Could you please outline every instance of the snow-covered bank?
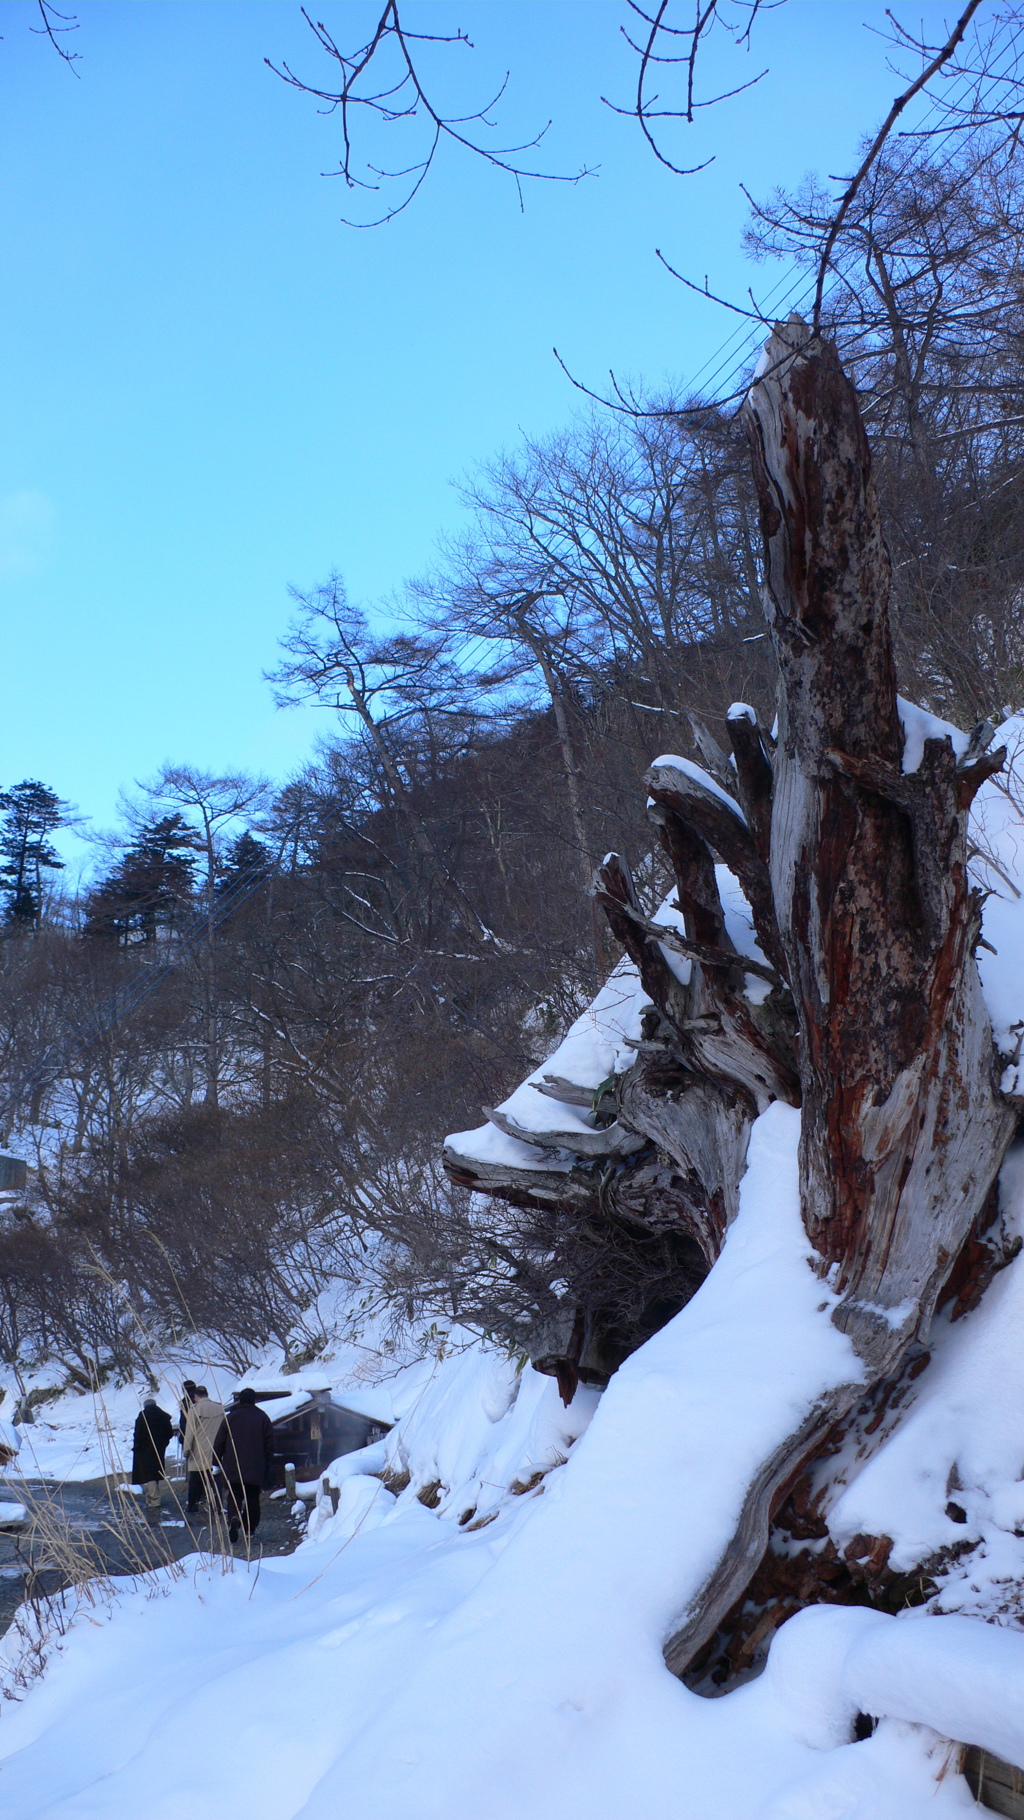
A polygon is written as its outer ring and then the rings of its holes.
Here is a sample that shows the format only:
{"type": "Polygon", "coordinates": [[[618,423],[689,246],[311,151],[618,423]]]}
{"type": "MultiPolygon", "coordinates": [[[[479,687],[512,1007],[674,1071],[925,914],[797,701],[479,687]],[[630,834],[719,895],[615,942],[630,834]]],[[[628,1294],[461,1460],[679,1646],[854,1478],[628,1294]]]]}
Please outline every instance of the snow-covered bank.
{"type": "MultiPolygon", "coordinates": [[[[7,1820],[132,1820],[141,1806],[156,1819],[332,1820],[350,1810],[384,1820],[564,1819],[566,1814],[651,1820],[941,1820],[972,1807],[950,1738],[1024,1757],[1024,1638],[972,1620],[821,1607],[801,1614],[778,1634],[762,1678],[716,1700],[700,1698],[667,1673],[660,1648],[736,1516],[754,1448],[857,1367],[848,1342],[828,1320],[829,1300],[810,1268],[796,1204],[796,1114],[776,1105],[756,1125],[740,1211],[717,1269],[687,1308],[622,1367],[605,1394],[562,1410],[554,1383],[486,1348],[424,1363],[404,1415],[385,1443],[337,1463],[338,1512],[322,1499],[297,1554],[223,1572],[195,1558],[187,1575],[126,1589],[109,1612],[83,1611],[43,1676],[0,1720],[0,1791],[7,1820]],[[858,1709],[883,1719],[870,1739],[850,1741],[858,1709]]],[[[960,1324],[982,1350],[1008,1338],[999,1314],[960,1324]]]]}
{"type": "MultiPolygon", "coordinates": [[[[764,1675],[716,1699],[703,1698],[667,1673],[662,1647],[701,1593],[734,1532],[753,1474],[802,1424],[862,1379],[851,1343],[830,1321],[835,1298],[813,1268],[797,1202],[798,1113],[776,1102],[754,1123],[738,1210],[718,1262],[688,1306],[621,1366],[603,1394],[583,1387],[565,1410],[553,1381],[481,1343],[423,1359],[393,1381],[394,1429],[385,1442],[334,1464],[337,1499],[318,1497],[296,1556],[225,1571],[196,1559],[188,1576],[127,1589],[107,1614],[82,1613],[36,1685],[0,1722],[0,1795],[11,1820],[125,1820],[139,1810],[243,1820],[331,1820],[350,1811],[383,1820],[560,1820],[578,1814],[608,1820],[932,1820],[973,1807],[956,1765],[962,1742],[1024,1761],[1024,1483],[1024,1391],[1019,1341],[1024,1308],[1024,1254],[1012,1258],[1021,1227],[1022,1158],[1012,1154],[1003,1173],[996,1277],[976,1310],[957,1322],[946,1309],[895,1402],[851,1420],[843,1450],[819,1464],[823,1533],[805,1549],[848,1549],[889,1539],[892,1570],[918,1570],[930,1608],[900,1614],[823,1604],[798,1613],[775,1637],[764,1675]],[[858,1712],[881,1721],[871,1738],[853,1741],[858,1712]]],[[[635,994],[615,1030],[581,1020],[551,1063],[497,1110],[514,1131],[486,1128],[505,1145],[574,1135],[545,1084],[593,1089],[631,1065],[635,994]]],[[[987,865],[1007,907],[999,954],[985,981],[1009,1069],[1022,1023],[1013,821],[992,796],[987,865]]],[[[338,1360],[308,1375],[354,1401],[364,1375],[338,1360]]]]}
{"type": "MultiPolygon", "coordinates": [[[[810,1267],[796,1205],[796,1114],[776,1105],[757,1124],[739,1215],[717,1269],[688,1307],[620,1369],[579,1441],[561,1433],[570,1458],[526,1490],[528,1449],[551,1444],[553,1383],[529,1377],[512,1399],[512,1375],[497,1359],[447,1362],[386,1446],[413,1477],[399,1498],[363,1469],[346,1479],[338,1512],[293,1557],[223,1574],[199,1567],[181,1582],[131,1591],[102,1623],[79,1623],[42,1679],[0,1724],[1,1786],[8,1820],[122,1820],[142,1806],[154,1816],[323,1820],[351,1810],[390,1820],[521,1816],[720,1820],[856,1814],[871,1820],[922,1820],[962,1811],[968,1795],[928,1725],[960,1719],[948,1704],[896,1713],[869,1741],[849,1743],[852,1705],[908,1682],[891,1644],[863,1657],[867,1622],[896,1636],[903,1624],[868,1613],[830,1611],[781,1632],[771,1673],[720,1700],[702,1700],[667,1673],[660,1647],[735,1521],[754,1449],[857,1368],[850,1345],[828,1320],[829,1302],[810,1267]],[[498,1492],[484,1522],[456,1521],[489,1483],[498,1492]],[[446,1472],[444,1509],[427,1510],[415,1493],[446,1472]],[[503,1488],[518,1447],[518,1496],[503,1488]]],[[[916,1635],[941,1635],[942,1619],[915,1617],[916,1635]]]]}
{"type": "Polygon", "coordinates": [[[543,1655],[524,1686],[512,1661],[481,1737],[477,1704],[451,1704],[447,1681],[424,1688],[422,1665],[437,1660],[437,1635],[459,1632],[464,1653],[478,1645],[514,1590],[536,1613],[539,1589],[529,1582],[523,1548],[544,1501],[528,1495],[476,1533],[442,1523],[413,1498],[400,1505],[378,1484],[356,1535],[303,1546],[296,1555],[223,1574],[201,1570],[156,1590],[128,1592],[110,1616],[90,1612],[26,1700],[5,1710],[0,1728],[0,1786],[6,1820],[132,1820],[140,1810],[157,1820],[314,1819],[350,1812],[387,1820],[410,1816],[554,1820],[586,1812],[597,1820],[892,1820],[940,1820],[974,1808],[937,1725],[1007,1746],[1019,1742],[1024,1641],[974,1622],[818,1607],[783,1627],[762,1679],[716,1701],[702,1700],[670,1676],[650,1649],[638,1680],[636,1652],[621,1657],[619,1631],[600,1638],[600,1662],[585,1662],[583,1635],[574,1662],[543,1655]],[[874,1706],[911,1716],[886,1719],[865,1742],[849,1743],[854,1712],[874,1706]],[[531,1728],[517,1751],[501,1723],[510,1704],[531,1728]],[[487,1774],[485,1801],[465,1772],[468,1761],[487,1774]],[[488,1601],[503,1562],[505,1597],[488,1601]],[[414,1703],[423,1722],[412,1732],[406,1720],[414,1703]],[[974,1698],[956,1667],[970,1666],[974,1698]],[[601,1678],[605,1699],[585,1697],[601,1678]]]}

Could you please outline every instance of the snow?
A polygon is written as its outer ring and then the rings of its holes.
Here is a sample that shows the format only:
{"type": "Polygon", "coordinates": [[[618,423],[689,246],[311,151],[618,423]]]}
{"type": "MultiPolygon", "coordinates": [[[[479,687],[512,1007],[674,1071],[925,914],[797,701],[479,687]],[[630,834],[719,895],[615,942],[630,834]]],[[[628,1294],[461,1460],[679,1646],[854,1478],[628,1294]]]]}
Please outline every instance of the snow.
{"type": "MultiPolygon", "coordinates": [[[[637,1148],[642,1140],[610,1127],[598,1133],[593,1112],[537,1091],[550,1078],[567,1081],[593,1095],[607,1079],[625,1071],[635,1061],[635,1050],[628,1046],[627,1039],[639,1039],[641,1011],[646,1001],[635,966],[627,957],[620,961],[598,995],[573,1025],[553,1053],[495,1111],[514,1128],[514,1133],[569,1148],[566,1139],[577,1139],[580,1154],[593,1154],[637,1148]]],[[[452,1137],[447,1142],[461,1154],[480,1155],[478,1148],[468,1151],[452,1137]]]]}
{"type": "MultiPolygon", "coordinates": [[[[736,876],[723,863],[715,866],[716,879],[724,913],[726,933],[739,954],[767,966],[767,960],[757,941],[749,905],[736,876]]],[[[753,1005],[760,1005],[772,990],[770,984],[757,975],[748,973],[745,977],[744,994],[753,1005]]]]}
{"type": "MultiPolygon", "coordinates": [[[[999,1522],[991,1507],[991,1495],[1017,1481],[1024,1470],[1024,1350],[1019,1343],[1024,1327],[1024,1251],[991,1284],[979,1308],[961,1321],[937,1320],[932,1333],[932,1363],[919,1380],[913,1402],[890,1437],[866,1463],[829,1513],[830,1533],[843,1546],[856,1534],[887,1535],[895,1540],[890,1565],[904,1572],[940,1548],[981,1537],[988,1524],[999,1522]],[[967,1526],[953,1522],[944,1512],[951,1497],[967,1512],[967,1526]]],[[[1024,1152],[1017,1146],[1003,1167],[1001,1195],[1008,1237],[1019,1231],[1024,1213],[1024,1152]]]]}
{"type": "Polygon", "coordinates": [[[445,1148],[455,1160],[466,1159],[471,1163],[548,1173],[552,1171],[569,1172],[574,1165],[574,1159],[567,1151],[543,1150],[499,1130],[492,1123],[481,1127],[449,1134],[445,1140],[445,1148]]]}
{"type": "Polygon", "coordinates": [[[1015,1764],[1024,1765],[1024,1636],[968,1617],[909,1614],[901,1620],[876,1614],[873,1625],[863,1627],[843,1664],[842,1685],[862,1711],[925,1724],[944,1736],[981,1747],[1015,1764]]]}
{"type": "Polygon", "coordinates": [[[729,808],[742,823],[746,824],[746,819],[738,802],[707,772],[691,761],[681,756],[672,754],[665,754],[654,759],[650,768],[653,771],[663,768],[670,768],[679,771],[692,782],[715,797],[729,808]]]}
{"type": "MultiPolygon", "coordinates": [[[[456,1710],[445,1704],[443,1684],[425,1698],[422,1733],[435,1745],[429,1760],[416,1760],[417,1740],[393,1726],[381,1740],[376,1724],[418,1687],[418,1658],[472,1647],[475,1633],[459,1620],[535,1526],[543,1501],[526,1503],[481,1533],[454,1532],[440,1540],[438,1520],[414,1502],[402,1510],[378,1487],[387,1514],[361,1524],[343,1544],[335,1537],[304,1545],[294,1557],[222,1574],[198,1568],[161,1586],[162,1597],[127,1591],[110,1618],[93,1610],[74,1630],[43,1681],[5,1712],[0,1735],[6,1820],[132,1820],[141,1811],[157,1820],[244,1820],[325,1820],[350,1811],[388,1820],[558,1819],[583,1814],[601,1820],[903,1820],[943,1820],[968,1808],[964,1783],[950,1770],[948,1746],[920,1726],[886,1722],[864,1743],[809,1744],[801,1705],[770,1677],[714,1702],[690,1694],[649,1656],[648,1671],[631,1696],[625,1679],[605,1708],[585,1704],[586,1664],[573,1673],[545,1664],[561,1702],[552,1708],[539,1672],[528,1691],[507,1676],[498,1710],[528,1706],[530,1751],[493,1757],[483,1800],[471,1766],[487,1759],[487,1742],[475,1729],[478,1702],[456,1710]],[[441,1756],[447,1768],[441,1783],[431,1773],[441,1756]]],[[[829,1679],[848,1712],[843,1659],[829,1679]]],[[[921,1631],[934,1622],[888,1620],[891,1631],[921,1631]]],[[[859,1639],[851,1625],[847,1655],[855,1663],[859,1639]]],[[[603,1640],[601,1663],[610,1672],[612,1639],[603,1640]]]]}
{"type": "Polygon", "coordinates": [[[409,1476],[411,1496],[436,1485],[440,1515],[483,1517],[566,1459],[574,1443],[586,1429],[599,1403],[599,1392],[581,1385],[568,1408],[562,1404],[554,1379],[526,1367],[496,1349],[476,1346],[439,1363],[414,1407],[384,1443],[388,1472],[409,1476]]]}
{"type": "Polygon", "coordinates": [[[238,1389],[248,1385],[260,1393],[274,1392],[274,1397],[263,1406],[275,1424],[306,1408],[313,1397],[326,1392],[338,1406],[373,1419],[391,1422],[392,1415],[383,1413],[380,1398],[371,1391],[368,1398],[364,1387],[341,1390],[337,1387],[337,1375],[327,1371],[304,1368],[297,1374],[276,1374],[256,1370],[245,1373],[239,1381],[238,1389]]]}
{"type": "Polygon", "coordinates": [[[746,720],[755,725],[757,724],[757,718],[755,710],[748,704],[741,702],[735,702],[729,707],[726,717],[728,721],[746,720]]]}
{"type": "Polygon", "coordinates": [[[1024,715],[1018,714],[1007,720],[995,733],[992,746],[1008,749],[1005,769],[983,783],[972,807],[971,834],[977,850],[971,864],[972,880],[987,893],[984,909],[984,938],[996,952],[981,947],[976,956],[997,1045],[1008,1058],[1015,1073],[1004,1082],[1004,1091],[1015,1091],[1017,1050],[1024,1023],[1024,747],[1024,715]]]}
{"type": "Polygon", "coordinates": [[[27,1520],[27,1507],[21,1503],[10,1501],[0,1501],[0,1528],[21,1524],[27,1520]]]}
{"type": "MultiPolygon", "coordinates": [[[[824,1516],[840,1550],[857,1534],[892,1537],[891,1565],[902,1573],[930,1559],[938,1590],[927,1608],[892,1617],[859,1607],[813,1606],[780,1628],[760,1677],[715,1700],[698,1696],[669,1675],[660,1652],[714,1568],[757,1464],[832,1392],[861,1378],[853,1347],[829,1319],[837,1298],[815,1272],[798,1212],[798,1112],[776,1103],[753,1124],[737,1214],[717,1264],[688,1306],[620,1368],[603,1394],[582,1387],[566,1410],[554,1382],[496,1347],[456,1334],[387,1383],[368,1380],[369,1353],[354,1344],[292,1375],[268,1356],[247,1380],[297,1396],[328,1387],[338,1402],[397,1423],[384,1441],[331,1463],[338,1509],[318,1486],[297,1553],[252,1566],[202,1558],[119,1588],[107,1607],[81,1604],[23,1700],[5,1700],[0,1735],[4,1820],[179,1820],[330,1820],[349,1811],[385,1820],[566,1820],[942,1820],[976,1810],[955,1764],[960,1741],[1022,1763],[1024,1753],[1024,1251],[1006,1265],[970,1316],[934,1321],[930,1364],[873,1436],[853,1426],[845,1449],[820,1466],[833,1487],[824,1516]],[[852,1741],[857,1711],[881,1720],[871,1739],[852,1741]]],[[[627,961],[547,1061],[504,1104],[539,1108],[534,1144],[487,1127],[448,1140],[493,1161],[543,1173],[573,1167],[573,1153],[541,1145],[574,1109],[535,1091],[548,1073],[590,1092],[631,1065],[644,998],[627,961]]],[[[986,783],[976,803],[974,877],[989,891],[980,972],[1009,1070],[1024,1023],[1024,929],[1017,876],[1024,847],[1024,791],[1013,778],[986,783]]],[[[65,1395],[21,1433],[25,1474],[41,1458],[85,1478],[125,1444],[140,1398],[128,1385],[97,1401],[65,1395]]],[[[1024,1232],[1024,1147],[1010,1154],[1001,1177],[1000,1243],[1024,1232]]],[[[728,932],[741,955],[762,959],[738,881],[717,867],[728,932]]],[[[226,1370],[181,1361],[166,1370],[159,1400],[173,1411],[181,1375],[197,1376],[225,1401],[239,1380],[226,1370]]],[[[919,710],[908,710],[904,766],[926,738],[956,733],[919,710]]],[[[698,767],[670,758],[702,786],[737,807],[698,767]]],[[[1024,716],[996,736],[1024,754],[1024,716]]],[[[11,1634],[0,1651],[13,1664],[19,1644],[11,1634]]]]}
{"type": "Polygon", "coordinates": [[[923,1725],[946,1739],[977,1745],[1011,1762],[1024,1764],[1024,1636],[971,1618],[907,1612],[897,1618],[862,1607],[813,1606],[801,1612],[784,1624],[771,1644],[764,1681],[785,1711],[796,1734],[819,1750],[832,1750],[848,1741],[857,1712],[923,1725]]]}
{"type": "MultiPolygon", "coordinates": [[[[537,1090],[555,1081],[566,1081],[593,1095],[604,1082],[626,1072],[635,1062],[643,1011],[649,1003],[632,960],[624,956],[587,1010],[577,1019],[556,1049],[489,1115],[489,1125],[447,1136],[446,1147],[452,1160],[525,1170],[570,1169],[575,1157],[622,1155],[642,1146],[643,1140],[614,1124],[599,1128],[594,1112],[537,1090]]],[[[724,864],[715,867],[728,935],[738,953],[765,965],[765,958],[757,942],[750,909],[736,876],[724,864]]],[[[652,924],[685,935],[685,919],[670,892],[651,917],[652,924]]],[[[691,982],[692,960],[662,942],[658,948],[673,975],[684,986],[691,982]]],[[[761,977],[747,973],[744,994],[755,1005],[761,1004],[772,988],[761,977]]]]}
{"type": "Polygon", "coordinates": [[[947,738],[958,760],[963,757],[967,749],[970,736],[951,724],[901,697],[897,697],[897,706],[904,733],[904,746],[902,760],[903,774],[916,773],[922,761],[926,739],[947,738]]]}
{"type": "MultiPolygon", "coordinates": [[[[373,1318],[362,1313],[360,1338],[341,1338],[349,1325],[351,1291],[330,1297],[329,1319],[337,1333],[323,1359],[296,1372],[281,1372],[281,1349],[270,1347],[262,1365],[240,1375],[197,1344],[193,1353],[155,1364],[158,1403],[177,1420],[182,1383],[186,1377],[207,1385],[213,1398],[227,1404],[244,1382],[288,1392],[300,1408],[313,1390],[329,1390],[335,1402],[372,1420],[392,1425],[415,1398],[434,1361],[418,1358],[407,1362],[379,1350],[373,1318]]],[[[61,1482],[91,1481],[110,1474],[123,1475],[131,1464],[133,1426],[150,1385],[141,1383],[108,1384],[95,1397],[68,1390],[37,1408],[35,1422],[12,1428],[22,1448],[17,1459],[0,1468],[0,1479],[39,1478],[61,1482]]],[[[275,1419],[289,1411],[289,1403],[282,1398],[266,1406],[275,1419]]],[[[173,1439],[168,1450],[169,1463],[178,1458],[179,1442],[173,1439]]]]}
{"type": "MultiPolygon", "coordinates": [[[[593,1096],[605,1081],[631,1068],[637,1051],[629,1045],[639,1039],[642,1011],[648,1002],[634,964],[624,956],[597,995],[549,1057],[495,1110],[498,1121],[470,1131],[450,1134],[445,1146],[455,1160],[525,1170],[571,1169],[575,1155],[620,1154],[639,1147],[642,1140],[613,1126],[599,1127],[593,1111],[537,1091],[551,1080],[565,1081],[593,1096]],[[500,1128],[507,1121],[510,1131],[500,1128]]],[[[663,904],[657,917],[674,927],[682,919],[663,904]]],[[[681,957],[673,955],[670,965],[679,966],[681,957]]]]}
{"type": "Polygon", "coordinates": [[[850,1695],[841,1682],[815,1720],[805,1712],[797,1665],[711,1702],[689,1691],[666,1671],[660,1651],[730,1535],[751,1469],[804,1411],[859,1371],[851,1345],[828,1319],[833,1300],[812,1269],[797,1206],[797,1113],[776,1104],[755,1123],[738,1212],[717,1266],[690,1304],[588,1401],[589,1425],[572,1439],[547,1382],[487,1349],[437,1361],[386,1448],[391,1459],[442,1482],[437,1510],[425,1509],[414,1477],[398,1498],[363,1468],[342,1475],[337,1516],[322,1499],[297,1554],[223,1572],[191,1560],[183,1574],[125,1591],[110,1613],[81,1617],[22,1703],[8,1706],[1,1731],[5,1820],[127,1820],[143,1806],[154,1818],[324,1820],[344,1811],[371,1812],[381,1820],[593,1816],[593,1820],[746,1820],[859,1812],[873,1820],[934,1820],[962,1808],[963,1783],[936,1775],[946,1760],[930,1733],[904,1723],[856,1746],[845,1741],[850,1695]],[[459,1523],[467,1490],[493,1498],[487,1522],[459,1523]],[[830,1805],[819,1797],[827,1768],[830,1805]]]}
{"type": "Polygon", "coordinates": [[[647,1001],[635,967],[625,956],[617,965],[593,1001],[570,1028],[565,1037],[541,1068],[529,1077],[532,1082],[549,1073],[593,1092],[611,1075],[623,1072],[632,1065],[636,1053],[627,1044],[639,1037],[642,1010],[647,1001]]]}
{"type": "MultiPolygon", "coordinates": [[[[654,925],[671,929],[685,938],[685,918],[673,900],[674,894],[670,893],[650,919],[654,925]]],[[[692,960],[664,943],[658,943],[659,951],[671,972],[682,986],[689,985],[692,974],[692,960]]]]}
{"type": "Polygon", "coordinates": [[[782,1626],[773,1640],[765,1668],[765,1684],[782,1709],[795,1736],[816,1750],[831,1750],[849,1742],[858,1710],[874,1713],[874,1707],[862,1707],[844,1684],[844,1668],[850,1649],[866,1630],[878,1624],[878,1614],[868,1608],[818,1605],[798,1613],[782,1626]]]}

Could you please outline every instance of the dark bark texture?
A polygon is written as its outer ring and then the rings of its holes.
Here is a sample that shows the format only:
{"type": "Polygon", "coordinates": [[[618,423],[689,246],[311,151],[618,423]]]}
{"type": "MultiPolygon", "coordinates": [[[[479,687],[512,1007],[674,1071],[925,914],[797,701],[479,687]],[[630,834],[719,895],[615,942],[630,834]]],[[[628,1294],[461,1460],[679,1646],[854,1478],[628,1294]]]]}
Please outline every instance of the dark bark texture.
{"type": "Polygon", "coordinates": [[[837,1316],[876,1375],[891,1371],[902,1348],[929,1318],[948,1272],[980,1213],[1014,1127],[1016,1113],[998,1092],[996,1062],[973,954],[981,928],[980,902],[967,877],[967,815],[975,791],[1005,755],[984,756],[987,729],[978,729],[959,764],[947,737],[927,738],[918,770],[905,775],[888,610],[889,570],[856,396],[833,350],[797,320],[778,326],[766,350],[766,375],[751,388],[746,413],[761,510],[765,555],[764,608],[781,670],[769,857],[772,897],[798,1021],[802,1103],[801,1180],[805,1226],[845,1299],[837,1316]]]}

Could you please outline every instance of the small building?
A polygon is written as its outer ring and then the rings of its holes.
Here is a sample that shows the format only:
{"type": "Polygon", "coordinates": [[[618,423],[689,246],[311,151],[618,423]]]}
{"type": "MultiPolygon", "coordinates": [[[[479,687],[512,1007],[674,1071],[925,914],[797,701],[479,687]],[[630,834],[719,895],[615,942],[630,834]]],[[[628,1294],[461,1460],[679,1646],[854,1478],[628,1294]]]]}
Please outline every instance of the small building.
{"type": "Polygon", "coordinates": [[[24,1160],[5,1153],[0,1153],[0,1193],[9,1193],[25,1191],[27,1184],[27,1165],[24,1160]]]}
{"type": "Polygon", "coordinates": [[[258,1383],[252,1386],[261,1405],[265,1406],[274,1428],[274,1462],[272,1476],[274,1486],[284,1484],[286,1464],[293,1464],[298,1481],[314,1480],[335,1458],[382,1440],[391,1425],[363,1414],[336,1401],[330,1387],[301,1383],[289,1388],[262,1388],[258,1383]]]}

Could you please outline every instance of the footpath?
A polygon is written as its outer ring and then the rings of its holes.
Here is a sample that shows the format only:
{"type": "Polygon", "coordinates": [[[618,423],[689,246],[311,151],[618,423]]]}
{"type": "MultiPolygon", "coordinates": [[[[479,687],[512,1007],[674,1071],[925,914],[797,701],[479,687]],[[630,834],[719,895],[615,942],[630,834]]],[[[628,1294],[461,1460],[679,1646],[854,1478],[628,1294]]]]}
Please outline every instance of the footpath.
{"type": "Polygon", "coordinates": [[[291,1516],[287,1497],[263,1494],[261,1524],[247,1551],[243,1542],[231,1547],[219,1512],[189,1517],[184,1510],[184,1477],[163,1481],[160,1528],[150,1529],[143,1517],[141,1498],[136,1497],[121,1474],[84,1481],[59,1482],[18,1477],[0,1477],[0,1636],[7,1631],[18,1607],[32,1592],[49,1597],[76,1581],[99,1576],[117,1577],[140,1573],[199,1552],[229,1555],[242,1559],[291,1554],[302,1532],[291,1516]],[[4,1508],[21,1505],[26,1513],[22,1520],[4,1508]]]}

